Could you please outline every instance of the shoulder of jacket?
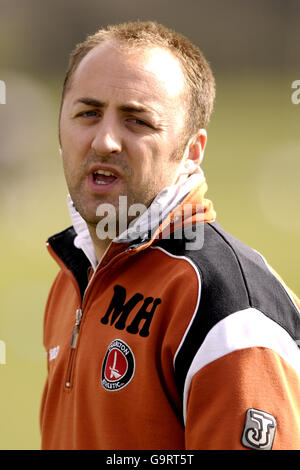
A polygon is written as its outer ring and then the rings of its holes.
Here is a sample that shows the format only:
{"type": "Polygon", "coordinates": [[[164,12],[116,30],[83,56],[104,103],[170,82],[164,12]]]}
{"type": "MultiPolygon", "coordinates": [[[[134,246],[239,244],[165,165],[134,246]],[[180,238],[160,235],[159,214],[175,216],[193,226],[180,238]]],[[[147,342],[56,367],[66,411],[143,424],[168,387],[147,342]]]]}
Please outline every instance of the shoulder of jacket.
{"type": "MultiPolygon", "coordinates": [[[[174,362],[175,374],[180,392],[182,393],[187,372],[193,360],[208,334],[220,323],[230,317],[235,318],[235,313],[247,311],[247,321],[256,318],[254,312],[260,312],[260,319],[265,318],[279,326],[279,330],[288,334],[293,342],[300,338],[300,327],[299,312],[293,303],[285,288],[271,271],[262,256],[256,251],[225,231],[218,223],[206,223],[202,225],[203,234],[202,246],[196,250],[186,249],[186,239],[161,240],[158,245],[172,256],[189,259],[195,270],[199,274],[200,286],[199,305],[194,313],[175,354],[174,362]]],[[[190,227],[185,237],[190,239],[195,227],[190,227]]],[[[246,318],[239,315],[238,318],[246,318]]],[[[221,328],[221,333],[225,331],[221,328]]]]}

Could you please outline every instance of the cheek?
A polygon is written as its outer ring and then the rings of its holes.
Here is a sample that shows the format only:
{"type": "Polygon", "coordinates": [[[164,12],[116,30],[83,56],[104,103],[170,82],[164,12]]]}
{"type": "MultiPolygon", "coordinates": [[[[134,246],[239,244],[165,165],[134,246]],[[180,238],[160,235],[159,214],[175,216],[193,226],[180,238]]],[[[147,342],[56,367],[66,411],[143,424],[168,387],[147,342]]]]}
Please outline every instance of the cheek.
{"type": "Polygon", "coordinates": [[[73,166],[70,161],[66,152],[67,151],[63,151],[62,156],[62,161],[63,169],[66,181],[68,185],[70,184],[72,177],[72,166],[73,166]]]}
{"type": "Polygon", "coordinates": [[[62,139],[61,146],[62,144],[62,164],[65,177],[68,186],[76,184],[79,177],[80,167],[80,163],[81,161],[78,153],[78,149],[76,146],[68,145],[68,141],[62,139]]]}
{"type": "Polygon", "coordinates": [[[66,151],[70,153],[75,154],[79,153],[81,149],[87,143],[88,137],[84,129],[80,128],[76,123],[76,121],[72,120],[65,109],[63,107],[59,124],[60,128],[60,140],[62,149],[66,149],[66,151]]]}
{"type": "Polygon", "coordinates": [[[160,167],[161,161],[164,156],[165,151],[164,146],[160,143],[152,136],[140,139],[136,142],[129,143],[128,150],[128,154],[130,158],[132,167],[134,167],[137,173],[143,175],[147,175],[156,169],[160,167]]]}
{"type": "Polygon", "coordinates": [[[129,187],[133,187],[135,190],[150,191],[153,193],[160,190],[165,186],[172,182],[175,171],[174,163],[170,159],[170,146],[155,142],[151,141],[152,142],[143,142],[142,146],[131,147],[131,153],[130,164],[133,171],[132,178],[128,181],[129,187]]]}
{"type": "Polygon", "coordinates": [[[80,134],[74,127],[76,126],[68,125],[62,123],[60,127],[60,133],[61,143],[62,149],[66,149],[66,151],[68,151],[72,150],[72,154],[75,150],[80,148],[80,141],[81,139],[80,134]]]}
{"type": "Polygon", "coordinates": [[[66,127],[61,127],[61,138],[62,160],[64,171],[67,179],[71,177],[77,179],[77,173],[79,179],[80,173],[84,168],[84,167],[89,148],[87,143],[80,132],[73,132],[65,126],[66,127]]]}

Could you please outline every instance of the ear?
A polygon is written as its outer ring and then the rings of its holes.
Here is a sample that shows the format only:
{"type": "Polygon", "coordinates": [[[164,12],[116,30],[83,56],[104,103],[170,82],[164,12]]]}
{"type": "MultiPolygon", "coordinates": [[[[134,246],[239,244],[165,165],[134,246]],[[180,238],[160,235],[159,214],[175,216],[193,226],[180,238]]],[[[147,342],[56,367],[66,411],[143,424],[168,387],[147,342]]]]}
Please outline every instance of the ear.
{"type": "Polygon", "coordinates": [[[200,129],[197,133],[192,136],[187,145],[184,154],[183,161],[184,169],[190,174],[194,172],[200,165],[203,159],[204,155],[204,151],[206,146],[207,140],[207,134],[205,129],[200,129]]]}
{"type": "Polygon", "coordinates": [[[207,134],[205,129],[199,129],[189,140],[185,148],[185,150],[179,166],[176,180],[175,184],[185,181],[187,177],[193,174],[201,172],[200,165],[203,159],[205,149],[207,140],[207,134]]]}

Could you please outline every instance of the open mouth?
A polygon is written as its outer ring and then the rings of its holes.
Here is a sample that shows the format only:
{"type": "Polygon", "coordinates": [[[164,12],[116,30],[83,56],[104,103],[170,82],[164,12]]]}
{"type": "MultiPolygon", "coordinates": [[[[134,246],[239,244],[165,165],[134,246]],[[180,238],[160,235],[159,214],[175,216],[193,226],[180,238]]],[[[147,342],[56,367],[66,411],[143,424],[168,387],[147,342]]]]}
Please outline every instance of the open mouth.
{"type": "Polygon", "coordinates": [[[95,171],[93,174],[93,182],[99,185],[105,185],[113,183],[117,178],[117,176],[113,173],[109,171],[100,169],[100,170],[95,171]]]}

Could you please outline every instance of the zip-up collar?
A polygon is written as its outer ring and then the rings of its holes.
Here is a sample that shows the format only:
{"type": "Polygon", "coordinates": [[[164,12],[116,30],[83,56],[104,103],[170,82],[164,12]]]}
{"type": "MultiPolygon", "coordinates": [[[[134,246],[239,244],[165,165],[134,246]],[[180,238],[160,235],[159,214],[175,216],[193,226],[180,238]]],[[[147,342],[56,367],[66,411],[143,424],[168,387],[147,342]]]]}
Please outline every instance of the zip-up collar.
{"type": "MultiPolygon", "coordinates": [[[[200,168],[199,171],[190,176],[182,183],[166,187],[157,195],[147,210],[141,215],[132,221],[127,229],[117,237],[113,239],[113,243],[133,243],[134,240],[142,240],[147,238],[149,232],[153,232],[179,203],[196,187],[205,181],[203,172],[200,168]]],[[[90,234],[86,223],[76,209],[69,194],[67,201],[71,219],[76,235],[74,242],[75,247],[81,249],[89,260],[94,270],[97,268],[98,262],[90,234]]]]}
{"type": "MultiPolygon", "coordinates": [[[[204,197],[207,187],[203,173],[199,171],[198,175],[193,175],[183,183],[174,187],[166,188],[158,194],[149,208],[142,216],[133,221],[128,230],[110,244],[100,264],[103,268],[114,258],[124,252],[133,253],[149,247],[160,239],[168,236],[184,226],[197,224],[203,222],[213,222],[216,217],[212,202],[204,197]],[[153,212],[160,215],[157,219],[147,216],[155,204],[162,210],[153,212]],[[189,218],[182,221],[182,215],[187,205],[193,208],[189,218]],[[148,220],[152,223],[147,224],[148,220]]],[[[67,198],[73,225],[48,239],[47,244],[49,252],[63,270],[76,281],[75,286],[82,299],[86,288],[91,268],[96,272],[98,265],[95,250],[86,223],[76,210],[70,197],[67,198]]]]}
{"type": "MultiPolygon", "coordinates": [[[[101,261],[101,265],[103,268],[116,256],[129,250],[136,252],[147,248],[160,239],[168,236],[184,226],[197,224],[203,222],[213,222],[216,217],[212,202],[203,197],[207,190],[207,185],[203,174],[201,170],[179,185],[167,187],[159,193],[146,212],[131,223],[128,230],[112,241],[101,261]],[[182,215],[187,204],[193,208],[187,219],[182,220],[182,215]],[[160,211],[155,210],[151,213],[156,204],[160,211]],[[158,218],[152,216],[158,214],[158,218]]],[[[81,296],[84,294],[91,267],[96,271],[98,266],[98,262],[92,241],[86,223],[76,210],[70,197],[67,198],[73,225],[48,239],[47,244],[50,253],[61,267],[69,275],[76,279],[81,296]]]]}
{"type": "Polygon", "coordinates": [[[90,262],[94,271],[98,264],[96,254],[88,228],[86,223],[79,213],[76,209],[70,195],[67,195],[67,201],[68,207],[72,223],[75,231],[74,246],[77,248],[82,250],[90,262]]]}

